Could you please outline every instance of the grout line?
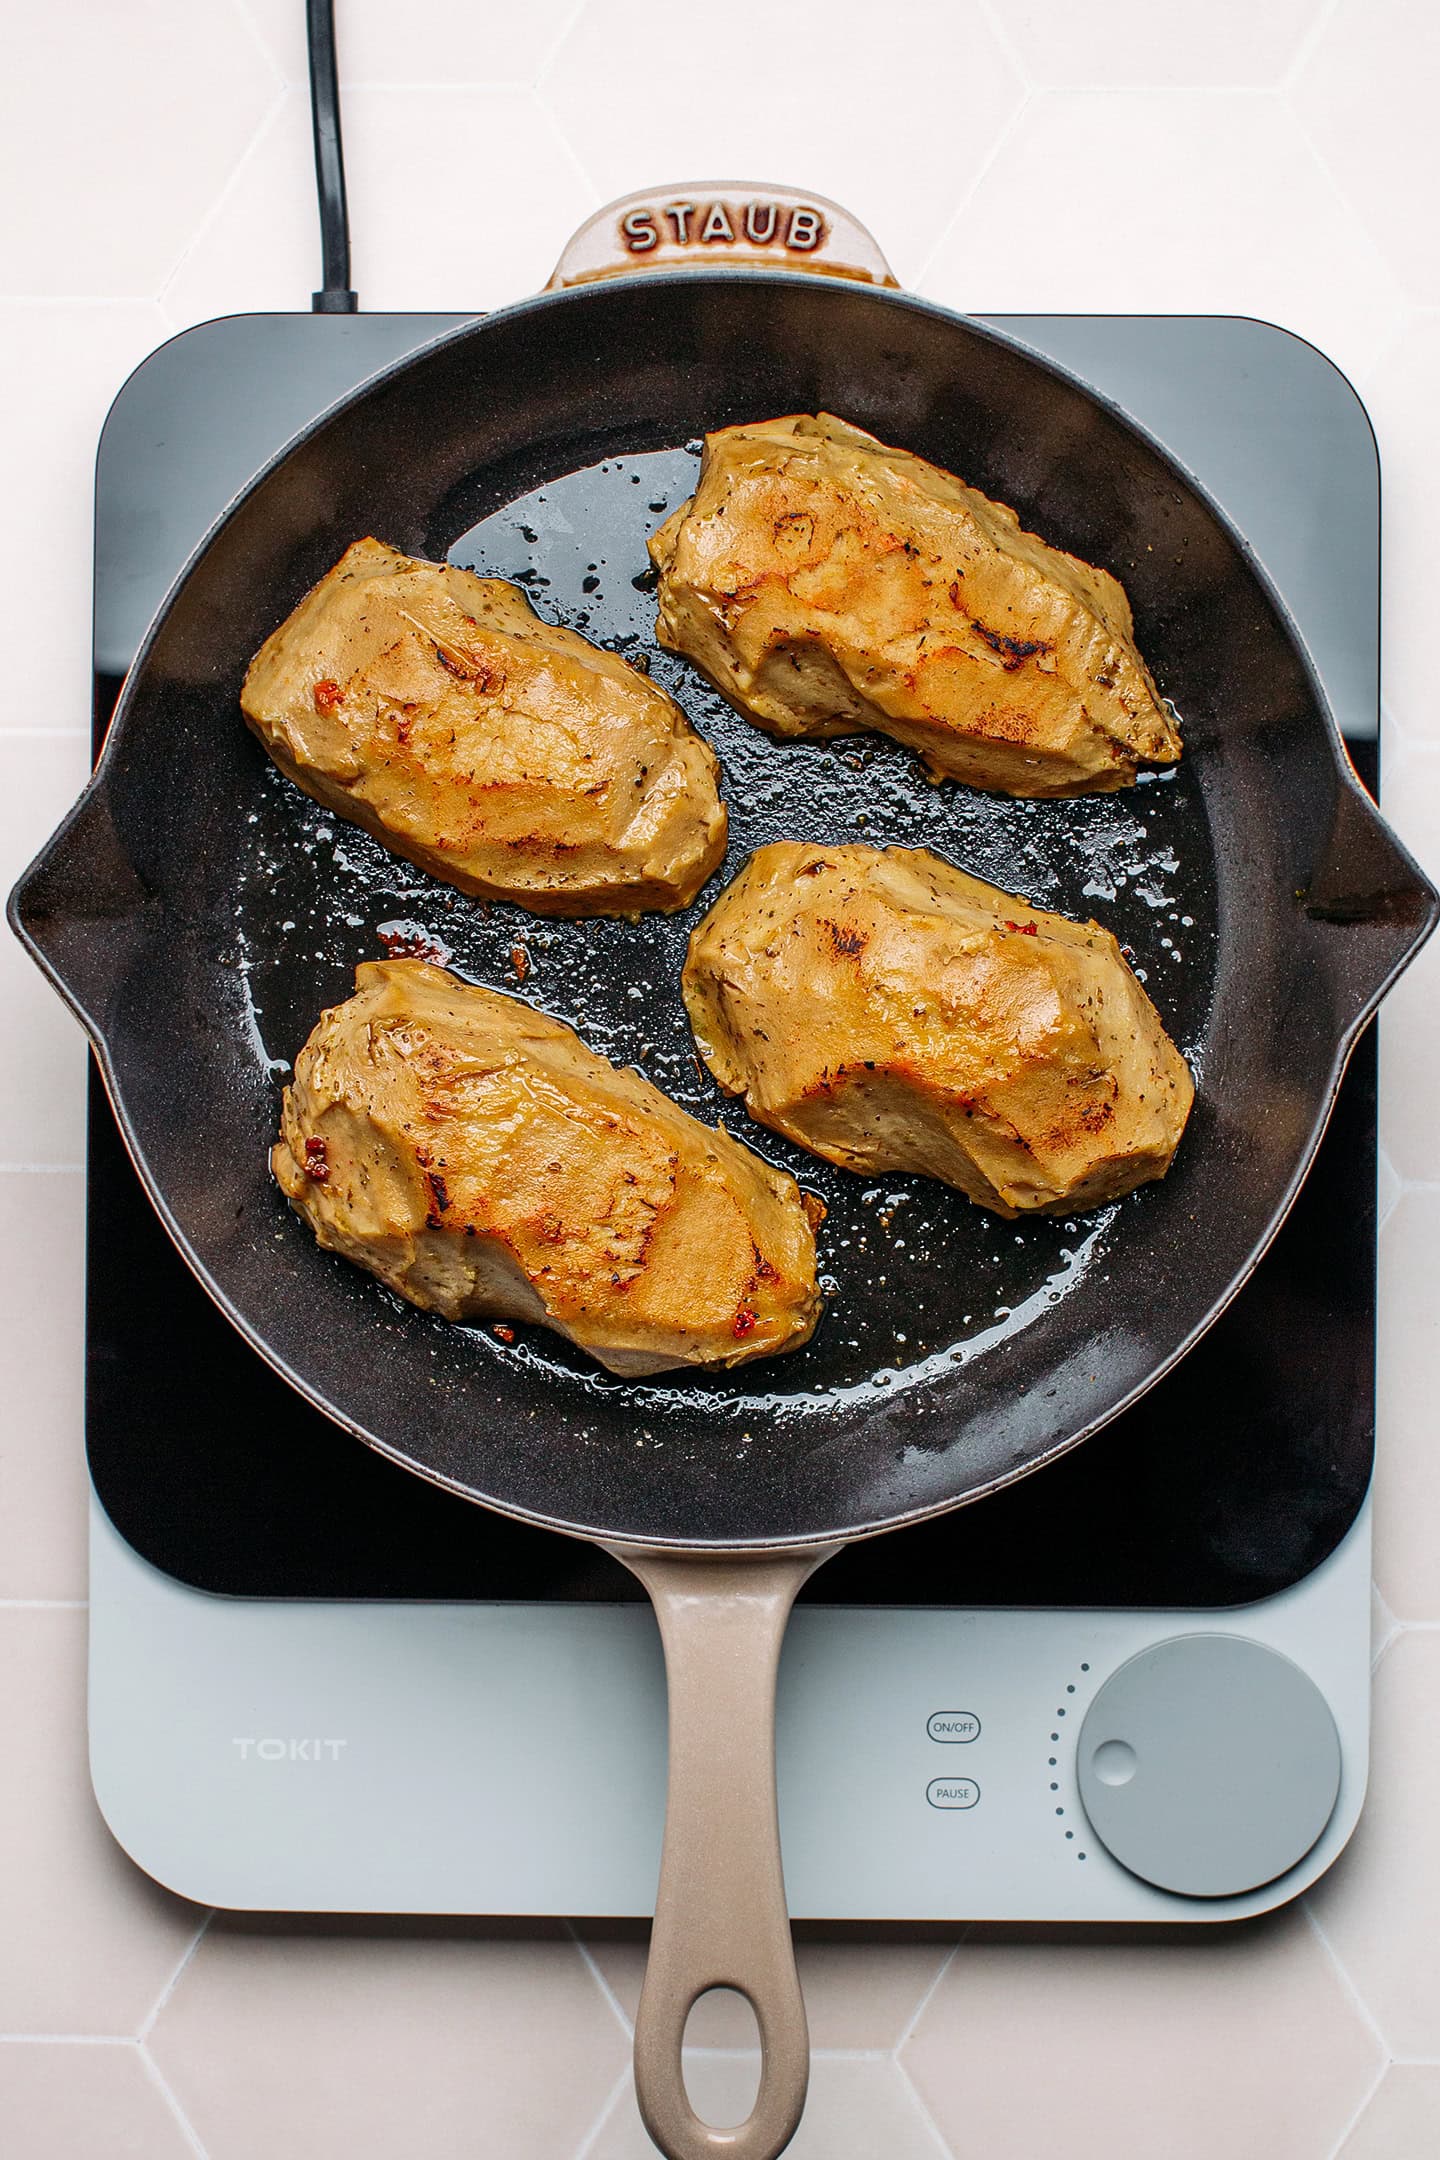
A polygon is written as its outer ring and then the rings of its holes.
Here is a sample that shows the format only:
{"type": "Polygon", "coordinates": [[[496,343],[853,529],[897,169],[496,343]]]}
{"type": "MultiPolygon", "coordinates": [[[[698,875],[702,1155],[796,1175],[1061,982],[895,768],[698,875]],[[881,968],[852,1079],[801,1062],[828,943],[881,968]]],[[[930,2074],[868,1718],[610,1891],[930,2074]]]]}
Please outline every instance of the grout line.
{"type": "Polygon", "coordinates": [[[582,1960],[628,2038],[633,2041],[634,2029],[618,1998],[588,1947],[579,1934],[574,1921],[567,1919],[564,1924],[582,1960]]]}
{"type": "Polygon", "coordinates": [[[88,2034],[0,2032],[0,2045],[30,2045],[135,2047],[139,2045],[132,2036],[113,2034],[88,2034]]]}
{"type": "Polygon", "coordinates": [[[623,2093],[631,2081],[631,2069],[628,2063],[607,2093],[590,2128],[585,2134],[572,2160],[587,2160],[587,2156],[593,2153],[597,2140],[611,2118],[623,2093]]]}
{"type": "Polygon", "coordinates": [[[27,1611],[31,1610],[50,1611],[87,1610],[89,1599],[33,1599],[0,1597],[0,1611],[27,1611]]]}
{"type": "Polygon", "coordinates": [[[1390,2049],[1375,2019],[1323,1928],[1311,1905],[1308,1893],[1297,1901],[1306,1920],[1332,1966],[1355,2010],[1376,2044],[1380,2056],[1382,2073],[1390,2058],[1390,2049]]]}
{"type": "Polygon", "coordinates": [[[1001,129],[989,154],[981,164],[964,196],[942,228],[928,253],[906,284],[906,290],[922,298],[924,284],[935,262],[971,205],[980,186],[1028,112],[1034,95],[1027,87],[1007,123],[1001,129]]]}
{"type": "Polygon", "coordinates": [[[965,1929],[944,1957],[931,1981],[901,2032],[890,2053],[898,2061],[900,2053],[910,2040],[919,2022],[948,1971],[968,1933],[965,1929]]]}
{"type": "MultiPolygon", "coordinates": [[[[1299,76],[1308,64],[1320,39],[1338,11],[1339,0],[1327,0],[1318,10],[1303,34],[1288,64],[1274,86],[1289,104],[1292,90],[1299,76]]],[[[1303,127],[1299,113],[1295,112],[1296,121],[1303,127]]]]}
{"type": "Polygon", "coordinates": [[[1374,2079],[1366,2090],[1359,2104],[1345,2123],[1335,2144],[1326,2160],[1339,2160],[1353,2132],[1375,2097],[1390,2068],[1389,2060],[1382,2060],[1374,2079]]]}
{"type": "Polygon", "coordinates": [[[585,10],[587,0],[576,0],[566,13],[560,28],[552,38],[543,55],[532,79],[532,83],[537,88],[551,69],[585,10]]]}
{"type": "Polygon", "coordinates": [[[262,146],[273,132],[279,116],[292,96],[291,86],[282,77],[242,153],[207,210],[161,278],[153,298],[173,325],[177,320],[166,304],[166,297],[197,248],[206,238],[262,146]]]}
{"type": "Polygon", "coordinates": [[[1371,1674],[1375,1673],[1391,1643],[1399,1632],[1399,1622],[1372,1577],[1372,1631],[1371,1674]],[[1378,1618],[1378,1630],[1374,1624],[1378,1618]]]}
{"type": "Polygon", "coordinates": [[[143,2043],[137,2043],[137,2051],[145,2070],[156,2089],[167,2105],[178,2127],[199,2160],[209,2160],[205,2149],[177,2097],[143,2043]]]}
{"type": "Polygon", "coordinates": [[[590,201],[591,213],[602,206],[605,199],[570,139],[547,95],[537,88],[530,92],[532,99],[590,201]]]}
{"type": "Polygon", "coordinates": [[[0,1175],[68,1175],[83,1174],[86,1166],[83,1162],[40,1163],[0,1162],[0,1175]]]}
{"type": "Polygon", "coordinates": [[[142,2047],[148,2039],[159,2017],[170,2000],[180,1980],[187,1969],[214,1917],[214,1909],[209,1909],[205,1913],[186,1949],[138,2031],[137,2038],[142,2047]]]}
{"type": "Polygon", "coordinates": [[[945,2156],[945,2160],[954,2160],[952,2148],[934,2120],[907,2069],[896,2057],[894,2061],[894,2068],[918,2117],[934,2138],[939,2151],[945,2156]]]}
{"type": "Polygon", "coordinates": [[[278,51],[272,48],[268,35],[254,12],[249,0],[235,0],[237,11],[244,18],[261,53],[270,63],[281,85],[288,88],[293,85],[278,51]]]}
{"type": "MultiPolygon", "coordinates": [[[[1399,329],[1403,331],[1409,306],[1409,296],[1398,272],[1376,245],[1369,220],[1352,199],[1338,172],[1330,163],[1326,152],[1292,104],[1281,94],[1280,99],[1294,120],[1302,142],[1317,174],[1328,189],[1335,211],[1343,212],[1356,232],[1366,243],[1389,288],[1399,329]]],[[[1390,347],[1389,342],[1380,348],[1380,358],[1390,347]]]]}
{"type": "Polygon", "coordinates": [[[1036,87],[1030,76],[1029,70],[1021,49],[1013,39],[1006,21],[1004,8],[993,0],[979,0],[979,11],[1001,51],[1014,70],[1025,93],[1036,87]]]}

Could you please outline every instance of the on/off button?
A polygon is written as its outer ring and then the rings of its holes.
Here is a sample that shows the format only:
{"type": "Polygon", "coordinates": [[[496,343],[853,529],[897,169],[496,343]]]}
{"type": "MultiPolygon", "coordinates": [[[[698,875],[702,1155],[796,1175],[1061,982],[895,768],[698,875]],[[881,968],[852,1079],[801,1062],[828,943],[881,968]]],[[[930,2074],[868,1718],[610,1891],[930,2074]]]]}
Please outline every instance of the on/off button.
{"type": "Polygon", "coordinates": [[[927,1732],[932,1741],[950,1744],[962,1744],[974,1741],[980,1734],[980,1722],[974,1714],[964,1711],[937,1711],[927,1719],[927,1732]]]}
{"type": "Polygon", "coordinates": [[[980,1797],[980,1789],[976,1781],[966,1778],[936,1778],[927,1785],[927,1801],[934,1807],[944,1809],[969,1809],[976,1805],[980,1797]]]}

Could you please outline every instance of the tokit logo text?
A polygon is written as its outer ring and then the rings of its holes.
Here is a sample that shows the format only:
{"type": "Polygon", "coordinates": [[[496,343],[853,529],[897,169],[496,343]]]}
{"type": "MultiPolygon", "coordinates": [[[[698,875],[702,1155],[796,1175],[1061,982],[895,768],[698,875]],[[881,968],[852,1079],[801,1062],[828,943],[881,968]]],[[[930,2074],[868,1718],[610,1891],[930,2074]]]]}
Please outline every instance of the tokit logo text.
{"type": "Polygon", "coordinates": [[[237,1737],[232,1738],[231,1744],[243,1762],[257,1761],[267,1763],[290,1762],[336,1762],[348,1744],[347,1739],[312,1736],[296,1737],[265,1736],[261,1737],[237,1737]]]}

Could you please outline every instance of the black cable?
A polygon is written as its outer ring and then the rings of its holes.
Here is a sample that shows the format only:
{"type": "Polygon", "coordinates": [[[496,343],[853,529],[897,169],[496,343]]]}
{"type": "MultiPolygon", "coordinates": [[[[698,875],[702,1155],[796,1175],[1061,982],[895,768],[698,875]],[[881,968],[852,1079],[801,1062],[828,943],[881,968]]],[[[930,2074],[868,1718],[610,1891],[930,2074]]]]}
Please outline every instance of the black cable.
{"type": "Polygon", "coordinates": [[[358,298],[349,285],[350,271],[349,233],[340,120],[333,0],[307,0],[307,34],[316,174],[321,228],[323,289],[312,294],[312,311],[326,313],[355,313],[358,298]]]}

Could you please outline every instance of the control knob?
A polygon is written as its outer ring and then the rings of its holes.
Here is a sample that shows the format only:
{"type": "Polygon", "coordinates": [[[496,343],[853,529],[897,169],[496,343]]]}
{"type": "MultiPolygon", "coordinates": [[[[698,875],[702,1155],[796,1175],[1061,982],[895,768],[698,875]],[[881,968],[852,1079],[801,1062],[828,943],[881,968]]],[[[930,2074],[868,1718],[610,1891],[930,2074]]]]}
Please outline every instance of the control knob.
{"type": "Polygon", "coordinates": [[[1078,1748],[1078,1778],[1082,1802],[1096,1837],[1124,1867],[1158,1888],[1198,1897],[1237,1895],[1271,1882],[1297,1864],[1317,1841],[1333,1813],[1340,1783],[1340,1744],[1331,1712],[1318,1688],[1292,1660],[1251,1639],[1215,1633],[1173,1637],[1145,1649],[1119,1668],[1099,1689],[1082,1723],[1078,1748]]]}

